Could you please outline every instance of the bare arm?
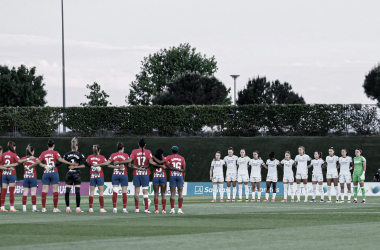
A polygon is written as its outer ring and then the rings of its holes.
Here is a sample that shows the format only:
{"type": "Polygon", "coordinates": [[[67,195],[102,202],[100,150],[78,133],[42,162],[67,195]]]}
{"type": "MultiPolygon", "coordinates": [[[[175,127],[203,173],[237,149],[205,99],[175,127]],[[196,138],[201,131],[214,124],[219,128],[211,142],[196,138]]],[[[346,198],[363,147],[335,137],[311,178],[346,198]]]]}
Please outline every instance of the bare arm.
{"type": "Polygon", "coordinates": [[[78,164],[77,163],[73,163],[65,160],[63,158],[59,158],[58,160],[59,162],[67,165],[71,165],[78,166],[78,164]]]}
{"type": "Polygon", "coordinates": [[[186,169],[186,165],[184,165],[183,168],[183,179],[185,182],[186,169]]]}
{"type": "Polygon", "coordinates": [[[268,166],[265,164],[263,164],[263,167],[267,169],[268,169],[268,166]]]}
{"type": "Polygon", "coordinates": [[[115,161],[114,163],[115,165],[124,164],[128,164],[132,162],[134,160],[131,158],[127,159],[129,160],[121,161],[115,161]]]}
{"type": "Polygon", "coordinates": [[[309,163],[308,168],[311,168],[312,166],[312,164],[310,164],[309,163]]]}
{"type": "Polygon", "coordinates": [[[365,173],[366,169],[366,162],[364,162],[363,165],[363,170],[365,173]]]}
{"type": "Polygon", "coordinates": [[[87,167],[84,165],[74,166],[74,165],[70,165],[69,168],[70,169],[79,169],[87,167]]]}
{"type": "Polygon", "coordinates": [[[279,164],[277,165],[282,169],[284,169],[283,165],[281,163],[279,164]]]}
{"type": "Polygon", "coordinates": [[[111,164],[111,160],[110,162],[109,160],[105,162],[100,164],[94,164],[94,166],[100,166],[98,167],[107,166],[111,164]]]}
{"type": "Polygon", "coordinates": [[[158,163],[160,164],[164,164],[165,162],[165,160],[160,160],[158,159],[154,156],[153,155],[153,160],[158,163]]]}
{"type": "Polygon", "coordinates": [[[210,169],[210,179],[212,182],[213,170],[213,166],[211,166],[210,169]]]}

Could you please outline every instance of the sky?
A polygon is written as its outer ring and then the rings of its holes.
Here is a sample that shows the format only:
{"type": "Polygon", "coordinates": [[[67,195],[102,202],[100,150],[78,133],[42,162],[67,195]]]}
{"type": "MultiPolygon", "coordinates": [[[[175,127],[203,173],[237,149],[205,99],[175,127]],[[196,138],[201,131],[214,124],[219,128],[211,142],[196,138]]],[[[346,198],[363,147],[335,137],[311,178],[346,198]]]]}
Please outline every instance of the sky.
{"type": "MultiPolygon", "coordinates": [[[[295,91],[304,97],[307,103],[359,103],[370,104],[375,102],[366,97],[362,85],[369,70],[380,62],[380,0],[357,1],[347,0],[269,0],[265,1],[221,0],[141,0],[64,0],[65,51],[66,69],[66,106],[77,106],[86,100],[84,95],[90,93],[85,85],[97,82],[110,96],[109,101],[118,106],[126,105],[125,97],[129,92],[129,85],[140,71],[141,62],[143,58],[161,49],[188,43],[207,57],[215,56],[218,68],[215,76],[233,90],[232,74],[241,75],[237,80],[237,91],[243,89],[250,78],[264,75],[269,80],[278,80],[290,83],[295,91]]],[[[62,106],[61,0],[0,0],[0,64],[17,67],[23,64],[37,69],[37,74],[43,75],[48,93],[46,98],[48,106],[62,106]]]]}

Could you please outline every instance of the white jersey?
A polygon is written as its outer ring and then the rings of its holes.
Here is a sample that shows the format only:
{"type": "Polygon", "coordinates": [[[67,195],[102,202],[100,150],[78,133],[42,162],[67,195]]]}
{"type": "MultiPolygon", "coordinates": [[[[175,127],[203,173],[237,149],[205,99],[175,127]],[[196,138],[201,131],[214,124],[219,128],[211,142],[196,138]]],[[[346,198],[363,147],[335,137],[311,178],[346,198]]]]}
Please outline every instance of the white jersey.
{"type": "Polygon", "coordinates": [[[346,158],[341,157],[339,158],[340,170],[340,174],[350,174],[350,167],[352,162],[352,158],[349,156],[344,157],[346,158]]]}
{"type": "Polygon", "coordinates": [[[292,168],[294,163],[296,162],[292,159],[288,160],[285,159],[281,161],[281,163],[283,166],[284,177],[288,177],[292,176],[292,177],[294,176],[292,168]]]}
{"type": "Polygon", "coordinates": [[[311,161],[311,159],[308,155],[304,154],[305,155],[297,155],[295,159],[295,162],[297,162],[297,169],[296,173],[298,174],[302,174],[304,175],[308,174],[308,167],[307,162],[310,161],[311,161]]]}
{"type": "Polygon", "coordinates": [[[224,160],[221,160],[217,161],[213,161],[212,160],[211,165],[213,168],[213,176],[223,176],[223,167],[225,163],[224,160]]]}
{"type": "Polygon", "coordinates": [[[327,174],[333,174],[337,173],[337,162],[339,161],[339,157],[334,155],[334,156],[331,157],[329,156],[326,157],[327,169],[327,174]]]}
{"type": "Polygon", "coordinates": [[[239,157],[237,161],[237,165],[239,165],[238,172],[239,175],[246,174],[248,175],[248,164],[250,160],[251,159],[247,156],[243,157],[245,158],[239,157]]]}
{"type": "Polygon", "coordinates": [[[322,165],[324,164],[324,160],[320,159],[316,160],[318,159],[314,159],[311,162],[312,167],[313,165],[313,175],[322,175],[322,165]]]}
{"type": "Polygon", "coordinates": [[[259,159],[255,160],[256,159],[251,159],[249,162],[250,167],[251,165],[251,177],[261,177],[261,169],[263,164],[264,164],[263,160],[259,159]]]}
{"type": "Polygon", "coordinates": [[[266,163],[266,164],[268,167],[268,172],[267,176],[273,177],[277,177],[277,166],[278,166],[280,162],[276,159],[272,161],[268,159],[266,163]]]}
{"type": "Polygon", "coordinates": [[[238,157],[234,155],[232,157],[228,156],[225,156],[224,159],[225,164],[227,164],[227,174],[236,174],[237,172],[237,163],[238,157]]]}

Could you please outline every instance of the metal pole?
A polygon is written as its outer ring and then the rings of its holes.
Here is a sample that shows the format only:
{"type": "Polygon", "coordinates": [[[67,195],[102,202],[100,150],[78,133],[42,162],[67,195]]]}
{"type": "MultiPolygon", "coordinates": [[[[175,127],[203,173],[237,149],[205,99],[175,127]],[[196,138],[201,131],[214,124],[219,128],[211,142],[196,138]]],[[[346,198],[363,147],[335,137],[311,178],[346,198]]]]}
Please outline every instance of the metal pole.
{"type": "MultiPolygon", "coordinates": [[[[63,0],[61,0],[61,6],[62,24],[62,73],[63,79],[62,77],[63,83],[63,105],[64,109],[66,107],[65,96],[65,65],[64,48],[64,21],[63,4],[63,0]]],[[[64,125],[63,127],[63,131],[65,134],[66,130],[66,128],[64,125]]]]}
{"type": "Polygon", "coordinates": [[[236,79],[240,76],[238,75],[230,75],[234,80],[234,105],[236,105],[236,79]]]}

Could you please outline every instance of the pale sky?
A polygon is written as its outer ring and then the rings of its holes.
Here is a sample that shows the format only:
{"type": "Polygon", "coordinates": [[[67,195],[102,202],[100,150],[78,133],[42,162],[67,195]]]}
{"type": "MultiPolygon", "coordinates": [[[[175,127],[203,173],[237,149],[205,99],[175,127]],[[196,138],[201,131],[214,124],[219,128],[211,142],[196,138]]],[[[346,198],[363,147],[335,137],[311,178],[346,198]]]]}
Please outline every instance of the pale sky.
{"type": "MultiPolygon", "coordinates": [[[[289,82],[295,91],[303,96],[307,103],[376,103],[365,96],[362,86],[365,75],[375,65],[380,62],[380,1],[326,0],[281,0],[271,1],[237,0],[233,1],[217,0],[144,0],[140,1],[118,0],[64,0],[66,68],[66,106],[76,106],[85,101],[84,95],[89,93],[85,86],[97,81],[110,96],[109,100],[115,105],[125,105],[125,97],[129,92],[129,84],[139,72],[142,58],[154,53],[160,49],[187,43],[209,57],[215,55],[219,69],[215,75],[229,87],[233,87],[232,74],[239,74],[237,90],[242,89],[250,78],[260,75],[269,79],[289,82]]],[[[62,106],[61,12],[59,0],[0,0],[0,64],[11,66],[25,65],[29,67],[36,66],[38,74],[44,75],[47,92],[48,106],[62,106]]]]}

